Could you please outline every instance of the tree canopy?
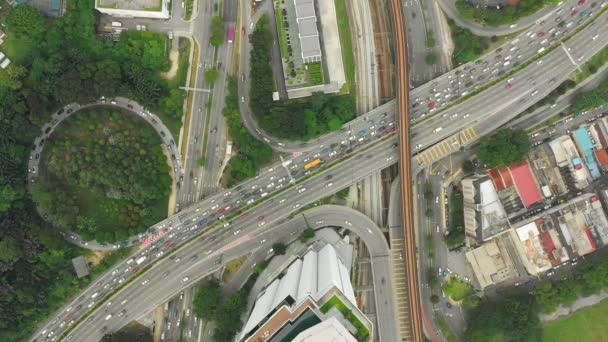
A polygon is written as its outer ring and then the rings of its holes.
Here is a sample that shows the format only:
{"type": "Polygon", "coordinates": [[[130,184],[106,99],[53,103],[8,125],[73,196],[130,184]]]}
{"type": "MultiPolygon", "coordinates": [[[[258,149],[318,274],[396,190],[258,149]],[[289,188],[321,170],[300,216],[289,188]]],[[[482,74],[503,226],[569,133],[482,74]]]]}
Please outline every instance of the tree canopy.
{"type": "Polygon", "coordinates": [[[40,168],[44,170],[34,188],[33,195],[40,209],[60,228],[74,230],[87,239],[95,238],[99,241],[113,242],[145,229],[166,216],[149,208],[159,208],[157,203],[166,204],[171,184],[166,158],[160,149],[161,141],[151,127],[141,119],[130,114],[88,111],[74,115],[65,120],[48,141],[41,160],[40,168]]]}
{"type": "Polygon", "coordinates": [[[599,107],[608,101],[608,80],[604,80],[595,88],[591,90],[578,93],[573,98],[571,102],[571,112],[578,113],[599,107]]]}
{"type": "Polygon", "coordinates": [[[558,4],[560,0],[519,0],[515,5],[507,4],[498,9],[493,6],[481,6],[477,3],[471,2],[467,0],[456,0],[456,6],[462,19],[470,20],[474,20],[492,26],[506,25],[515,23],[521,18],[533,14],[542,8],[547,5],[554,5],[558,4]]]}
{"type": "Polygon", "coordinates": [[[354,118],[355,114],[355,104],[353,96],[349,95],[335,96],[330,96],[320,92],[313,93],[311,97],[274,102],[272,96],[274,89],[273,75],[271,65],[271,52],[273,41],[268,18],[264,15],[258,22],[254,31],[250,36],[250,41],[252,45],[250,74],[251,86],[249,91],[250,107],[260,126],[267,132],[278,138],[297,140],[307,140],[326,133],[340,129],[343,124],[354,118]]]}
{"type": "Polygon", "coordinates": [[[272,150],[269,146],[253,137],[243,125],[238,107],[239,100],[238,99],[237,83],[231,76],[228,80],[228,89],[225,101],[225,106],[223,110],[223,114],[228,125],[230,136],[233,138],[234,150],[238,153],[230,159],[228,168],[229,172],[227,181],[228,185],[232,185],[251,177],[254,177],[258,168],[272,160],[272,150]]]}
{"type": "MultiPolygon", "coordinates": [[[[25,341],[39,323],[90,282],[90,277],[78,279],[74,276],[71,259],[80,255],[86,255],[86,251],[65,242],[57,229],[41,219],[27,189],[27,163],[34,138],[38,135],[43,124],[50,121],[51,113],[69,102],[86,102],[104,95],[109,97],[119,95],[130,97],[156,112],[162,99],[168,95],[170,87],[158,74],[168,68],[168,58],[164,55],[166,38],[158,34],[123,31],[120,42],[97,40],[95,36],[95,13],[93,1],[65,0],[65,16],[61,18],[44,18],[28,5],[3,6],[5,30],[9,37],[2,48],[13,61],[7,70],[0,70],[0,291],[0,342],[25,341]],[[7,43],[19,47],[20,54],[8,48],[7,43]]],[[[33,192],[39,191],[41,196],[37,198],[45,205],[55,205],[58,215],[73,215],[74,199],[69,193],[49,194],[34,186],[33,192]]],[[[120,250],[105,257],[101,264],[92,267],[93,274],[97,274],[123,255],[120,250]]],[[[77,215],[74,223],[84,226],[91,224],[89,219],[77,215]]],[[[88,174],[78,178],[97,185],[88,174]]],[[[94,147],[97,142],[89,142],[83,149],[94,147]]],[[[115,135],[124,134],[120,129],[115,135]]],[[[82,134],[89,132],[87,127],[82,134]]],[[[93,153],[88,156],[97,158],[93,153]]]]}
{"type": "Polygon", "coordinates": [[[197,290],[193,302],[193,310],[196,315],[203,320],[208,321],[216,319],[218,311],[220,307],[221,295],[219,284],[216,280],[209,280],[202,283],[197,290]]]}
{"type": "Polygon", "coordinates": [[[488,167],[503,167],[507,166],[511,163],[521,163],[526,157],[532,143],[524,130],[501,129],[495,134],[491,136],[485,136],[480,139],[477,157],[488,167]]]}
{"type": "Polygon", "coordinates": [[[485,301],[469,312],[469,316],[468,323],[465,335],[467,341],[475,342],[477,341],[482,342],[493,340],[516,341],[540,341],[542,332],[541,330],[538,316],[534,306],[534,301],[529,299],[527,295],[519,296],[515,295],[511,295],[500,301],[485,301]]]}
{"type": "Polygon", "coordinates": [[[287,247],[284,243],[277,242],[272,245],[273,250],[276,255],[283,255],[286,253],[287,247]]]}
{"type": "Polygon", "coordinates": [[[220,46],[223,42],[224,32],[224,25],[223,20],[221,16],[214,16],[211,21],[210,28],[211,33],[210,40],[210,44],[216,48],[220,46]]]}

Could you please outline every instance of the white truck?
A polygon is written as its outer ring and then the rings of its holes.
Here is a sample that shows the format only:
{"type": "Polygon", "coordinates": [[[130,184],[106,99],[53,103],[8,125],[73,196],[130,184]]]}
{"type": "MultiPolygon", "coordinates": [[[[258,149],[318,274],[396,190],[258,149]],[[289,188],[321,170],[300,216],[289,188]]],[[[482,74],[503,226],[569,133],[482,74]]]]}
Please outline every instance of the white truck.
{"type": "Polygon", "coordinates": [[[138,265],[145,261],[146,259],[146,257],[144,256],[141,257],[136,260],[136,262],[138,265]]]}
{"type": "Polygon", "coordinates": [[[111,22],[111,26],[114,27],[122,27],[122,23],[120,22],[111,22]]]}

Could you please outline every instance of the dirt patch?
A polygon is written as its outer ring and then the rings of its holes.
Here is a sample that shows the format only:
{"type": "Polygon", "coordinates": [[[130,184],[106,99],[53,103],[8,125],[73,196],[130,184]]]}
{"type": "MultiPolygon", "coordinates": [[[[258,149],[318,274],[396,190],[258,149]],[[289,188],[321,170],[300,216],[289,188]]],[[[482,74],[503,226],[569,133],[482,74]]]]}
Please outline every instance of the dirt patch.
{"type": "Polygon", "coordinates": [[[222,277],[222,281],[225,283],[229,283],[231,281],[242,266],[246,260],[247,258],[246,256],[242,256],[242,257],[232,260],[226,264],[224,272],[222,277]]]}
{"type": "Polygon", "coordinates": [[[167,80],[172,79],[176,76],[179,66],[179,51],[176,49],[171,49],[169,53],[169,58],[171,62],[171,66],[169,70],[166,72],[162,72],[160,76],[167,80]]]}
{"type": "Polygon", "coordinates": [[[86,259],[88,263],[92,264],[92,266],[95,266],[99,264],[103,259],[108,252],[98,251],[94,251],[91,255],[87,256],[87,258],[86,259]]]}

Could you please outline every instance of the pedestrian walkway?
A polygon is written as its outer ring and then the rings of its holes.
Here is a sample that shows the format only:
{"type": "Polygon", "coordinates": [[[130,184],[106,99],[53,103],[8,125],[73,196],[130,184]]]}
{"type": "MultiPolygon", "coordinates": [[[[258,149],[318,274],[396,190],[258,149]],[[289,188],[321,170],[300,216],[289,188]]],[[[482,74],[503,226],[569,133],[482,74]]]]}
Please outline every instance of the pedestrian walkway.
{"type": "Polygon", "coordinates": [[[403,238],[391,238],[391,253],[394,282],[394,292],[396,300],[398,329],[402,341],[412,341],[409,312],[409,304],[405,264],[403,261],[404,253],[403,238]]]}
{"type": "Polygon", "coordinates": [[[468,142],[476,138],[478,135],[474,128],[470,127],[463,130],[459,133],[451,136],[420,153],[415,156],[415,160],[418,166],[427,166],[431,165],[436,161],[441,159],[457,151],[468,142]]]}

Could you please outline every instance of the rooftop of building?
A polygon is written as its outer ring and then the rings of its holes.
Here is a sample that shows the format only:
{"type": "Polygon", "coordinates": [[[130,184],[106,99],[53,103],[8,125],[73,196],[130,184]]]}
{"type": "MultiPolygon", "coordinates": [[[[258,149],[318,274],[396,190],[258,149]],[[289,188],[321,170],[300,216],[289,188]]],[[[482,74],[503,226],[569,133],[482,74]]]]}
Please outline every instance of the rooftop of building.
{"type": "Polygon", "coordinates": [[[291,307],[297,307],[302,303],[310,300],[314,302],[319,300],[333,289],[337,289],[354,306],[356,302],[348,270],[340,258],[335,248],[330,244],[314,245],[305,252],[303,256],[292,261],[284,270],[281,277],[276,278],[260,292],[247,322],[242,331],[243,337],[263,322],[281,305],[286,304],[291,307]]]}
{"type": "Polygon", "coordinates": [[[516,277],[517,273],[510,256],[505,247],[501,239],[494,239],[477,248],[470,251],[465,254],[467,260],[471,265],[477,280],[481,288],[500,283],[509,279],[516,277]]]}
{"type": "Polygon", "coordinates": [[[140,11],[145,11],[158,12],[162,10],[163,0],[96,0],[96,7],[98,8],[119,9],[123,10],[140,11]]]}

